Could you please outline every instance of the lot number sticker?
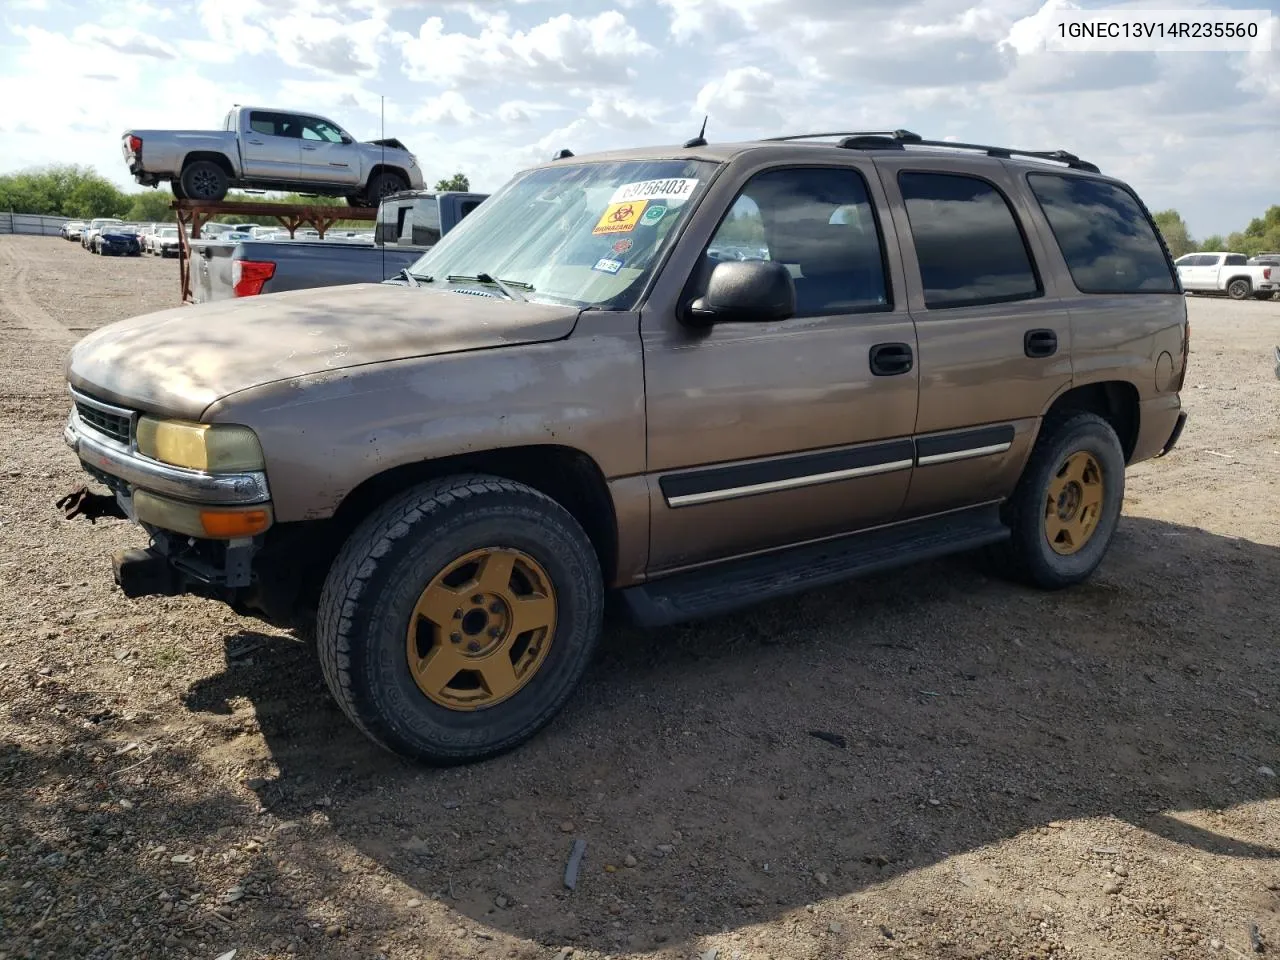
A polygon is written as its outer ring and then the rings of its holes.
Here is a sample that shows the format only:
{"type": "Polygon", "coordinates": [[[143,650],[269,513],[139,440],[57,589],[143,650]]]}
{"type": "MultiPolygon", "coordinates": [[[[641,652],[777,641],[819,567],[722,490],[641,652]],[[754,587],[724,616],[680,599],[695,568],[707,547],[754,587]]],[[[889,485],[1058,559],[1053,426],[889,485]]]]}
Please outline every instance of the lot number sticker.
{"type": "Polygon", "coordinates": [[[593,235],[602,235],[632,232],[639,221],[647,205],[647,201],[643,200],[610,203],[592,231],[593,235]]]}
{"type": "Polygon", "coordinates": [[[617,188],[609,201],[614,204],[632,200],[641,200],[645,201],[662,200],[675,203],[683,202],[690,196],[699,183],[697,178],[671,178],[637,182],[623,185],[617,188]]]}

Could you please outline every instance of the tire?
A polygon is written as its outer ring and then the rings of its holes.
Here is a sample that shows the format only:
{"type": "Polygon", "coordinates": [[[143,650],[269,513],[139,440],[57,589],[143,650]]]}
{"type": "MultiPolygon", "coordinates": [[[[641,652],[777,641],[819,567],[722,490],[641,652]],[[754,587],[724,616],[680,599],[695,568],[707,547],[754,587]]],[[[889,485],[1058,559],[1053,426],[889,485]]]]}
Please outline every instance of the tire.
{"type": "Polygon", "coordinates": [[[1004,508],[1004,519],[1013,534],[1002,550],[1003,566],[1018,579],[1044,589],[1059,589],[1085,581],[1100,564],[1114,536],[1123,504],[1126,466],[1123,450],[1113,427],[1099,416],[1090,413],[1070,413],[1046,420],[1016,489],[1004,508]],[[1078,506],[1070,516],[1081,524],[1062,524],[1075,531],[1078,542],[1071,543],[1072,534],[1049,513],[1051,489],[1064,481],[1059,471],[1085,464],[1081,480],[1067,479],[1057,505],[1068,512],[1073,502],[1078,506]],[[1100,497],[1090,525],[1087,507],[1092,496],[1100,497]],[[1100,482],[1101,490],[1095,490],[1095,480],[1100,482]]]}
{"type": "Polygon", "coordinates": [[[1243,300],[1249,298],[1252,294],[1252,286],[1249,280],[1243,278],[1239,278],[1230,282],[1227,288],[1227,293],[1230,298],[1234,300],[1243,300]]]}
{"type": "Polygon", "coordinates": [[[1275,292],[1269,291],[1265,291],[1263,292],[1257,292],[1253,294],[1254,298],[1263,301],[1269,300],[1273,298],[1275,292]]]}
{"type": "Polygon", "coordinates": [[[354,724],[374,742],[403,757],[438,766],[472,762],[502,754],[528,740],[556,715],[581,679],[598,642],[603,616],[603,578],[593,547],[577,521],[558,503],[527,486],[491,476],[466,474],[422,484],[395,498],[366,518],[344,544],[326,577],[317,611],[316,636],[322,671],[331,693],[354,724]],[[511,584],[533,584],[525,560],[545,575],[539,627],[518,634],[513,626],[519,599],[511,584]],[[507,557],[521,573],[489,578],[467,558],[488,552],[487,556],[507,557]],[[437,619],[414,619],[418,603],[430,610],[432,592],[445,590],[437,619]],[[452,571],[473,583],[456,595],[439,581],[452,571]],[[493,673],[494,680],[515,684],[505,692],[482,667],[501,666],[511,654],[506,674],[493,673]],[[433,680],[425,667],[438,657],[444,665],[433,680]],[[421,687],[410,664],[411,650],[423,679],[421,687]],[[521,677],[509,666],[524,659],[527,667],[521,677]],[[410,648],[411,620],[419,626],[410,648]],[[468,623],[474,617],[491,625],[468,623]]]}
{"type": "Polygon", "coordinates": [[[212,160],[197,160],[186,165],[182,171],[180,179],[181,189],[186,199],[199,202],[216,203],[224,199],[229,187],[229,179],[225,170],[212,160]]]}
{"type": "Polygon", "coordinates": [[[348,206],[360,208],[366,205],[364,196],[354,195],[344,197],[348,206]]]}
{"type": "Polygon", "coordinates": [[[372,176],[367,184],[361,205],[377,208],[382,198],[390,194],[408,189],[408,181],[403,175],[390,171],[383,171],[372,176]]]}
{"type": "Polygon", "coordinates": [[[175,199],[187,199],[186,195],[178,178],[175,178],[170,181],[171,187],[171,191],[175,199]]]}

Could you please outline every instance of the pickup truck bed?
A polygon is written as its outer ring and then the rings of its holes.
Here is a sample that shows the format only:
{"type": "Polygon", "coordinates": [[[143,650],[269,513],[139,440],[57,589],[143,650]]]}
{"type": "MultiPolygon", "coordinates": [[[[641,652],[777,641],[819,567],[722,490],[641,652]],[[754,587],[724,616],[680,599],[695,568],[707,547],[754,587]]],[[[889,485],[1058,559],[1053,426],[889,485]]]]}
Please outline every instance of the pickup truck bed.
{"type": "Polygon", "coordinates": [[[322,286],[376,282],[392,277],[422,256],[424,250],[371,244],[357,241],[257,241],[221,242],[215,241],[193,243],[193,295],[196,302],[208,302],[249,295],[255,271],[269,274],[255,293],[262,294],[322,286]],[[237,294],[233,270],[234,261],[242,261],[239,280],[249,279],[237,294]],[[246,268],[244,264],[272,264],[270,268],[246,268]]]}

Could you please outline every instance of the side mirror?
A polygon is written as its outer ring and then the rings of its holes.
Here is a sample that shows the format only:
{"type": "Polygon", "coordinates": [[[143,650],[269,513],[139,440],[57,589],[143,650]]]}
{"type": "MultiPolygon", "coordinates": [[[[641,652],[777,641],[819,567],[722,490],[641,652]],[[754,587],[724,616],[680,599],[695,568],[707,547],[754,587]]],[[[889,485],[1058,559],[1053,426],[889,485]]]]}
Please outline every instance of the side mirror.
{"type": "Polygon", "coordinates": [[[686,310],[686,321],[695,326],[703,326],[723,322],[777,322],[790,318],[796,312],[796,296],[794,282],[788,269],[779,262],[760,260],[724,261],[717,263],[710,274],[706,294],[693,301],[686,310]]]}
{"type": "Polygon", "coordinates": [[[354,143],[354,139],[349,135],[343,134],[342,137],[342,143],[348,145],[354,143]]]}

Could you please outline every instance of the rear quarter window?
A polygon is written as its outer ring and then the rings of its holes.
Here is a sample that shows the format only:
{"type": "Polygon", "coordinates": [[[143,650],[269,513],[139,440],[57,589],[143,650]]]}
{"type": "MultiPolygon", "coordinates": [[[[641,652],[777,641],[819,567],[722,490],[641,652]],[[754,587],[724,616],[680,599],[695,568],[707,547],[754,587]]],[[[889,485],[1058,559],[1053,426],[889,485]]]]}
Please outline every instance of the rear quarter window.
{"type": "Polygon", "coordinates": [[[1029,174],[1028,182],[1048,221],[1077,288],[1083,293],[1176,293],[1178,288],[1171,268],[1153,224],[1132,194],[1114,184],[1082,177],[1054,174],[1029,174]]]}

